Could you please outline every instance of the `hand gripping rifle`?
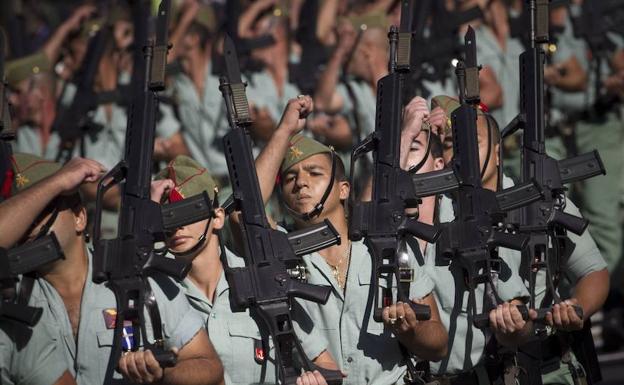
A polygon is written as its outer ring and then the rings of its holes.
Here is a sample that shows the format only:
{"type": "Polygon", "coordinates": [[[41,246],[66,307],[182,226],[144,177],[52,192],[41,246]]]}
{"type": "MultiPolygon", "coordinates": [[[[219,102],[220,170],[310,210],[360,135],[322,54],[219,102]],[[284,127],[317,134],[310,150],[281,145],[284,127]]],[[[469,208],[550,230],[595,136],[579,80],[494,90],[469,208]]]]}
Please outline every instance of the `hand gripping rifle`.
{"type": "MultiPolygon", "coordinates": [[[[112,34],[111,27],[108,22],[103,22],[100,28],[90,40],[81,66],[71,83],[75,86],[75,93],[68,106],[63,106],[60,100],[57,104],[57,114],[52,125],[52,130],[58,132],[61,142],[57,155],[56,160],[64,163],[71,159],[76,143],[85,135],[95,135],[101,128],[93,120],[93,114],[98,105],[98,100],[94,88],[95,79],[99,70],[99,64],[112,34]]],[[[66,85],[63,90],[68,90],[66,85]]]]}
{"type": "Polygon", "coordinates": [[[32,327],[36,325],[42,314],[42,308],[28,306],[28,299],[22,292],[15,300],[16,286],[19,276],[34,272],[41,267],[64,257],[64,256],[54,232],[44,237],[11,249],[0,248],[0,291],[2,295],[0,299],[0,317],[20,322],[32,327]]]}
{"type": "MultiPolygon", "coordinates": [[[[547,155],[545,145],[544,94],[544,81],[543,77],[545,53],[540,45],[548,43],[548,0],[532,0],[528,2],[531,15],[531,47],[520,56],[520,69],[521,113],[502,132],[504,138],[519,129],[523,128],[522,153],[522,181],[535,180],[544,192],[543,199],[524,207],[517,212],[519,219],[518,231],[530,237],[527,249],[523,252],[520,276],[529,282],[530,306],[538,310],[538,320],[543,320],[553,303],[561,302],[557,289],[561,266],[574,247],[566,236],[568,230],[580,236],[584,232],[588,224],[587,220],[565,213],[565,184],[582,180],[605,173],[604,167],[597,151],[558,161],[547,155]],[[537,306],[535,302],[537,273],[542,269],[546,271],[546,294],[542,303],[537,306]]],[[[574,306],[578,317],[583,318],[583,312],[581,306],[574,306]]]]}
{"type": "MultiPolygon", "coordinates": [[[[475,32],[470,26],[465,36],[466,62],[459,62],[456,71],[458,79],[461,106],[452,113],[451,119],[452,123],[454,156],[452,166],[461,181],[457,196],[456,219],[452,222],[443,224],[444,233],[438,242],[438,264],[450,264],[455,277],[455,284],[463,292],[468,291],[468,318],[478,329],[489,326],[489,311],[502,302],[495,289],[492,267],[500,264],[497,248],[500,246],[522,251],[528,241],[528,236],[519,235],[506,232],[503,223],[506,211],[523,205],[540,198],[540,193],[535,184],[530,182],[518,189],[503,190],[500,194],[482,187],[477,136],[477,107],[479,103],[479,87],[475,32]],[[485,295],[482,314],[477,314],[476,289],[479,284],[485,284],[485,295]]],[[[524,320],[528,319],[528,311],[525,305],[518,306],[524,320]]]]}
{"type": "Polygon", "coordinates": [[[245,268],[229,268],[224,257],[226,276],[231,288],[230,297],[233,311],[243,311],[249,309],[263,336],[264,346],[271,335],[275,348],[276,376],[280,384],[295,384],[298,376],[293,359],[293,349],[301,356],[305,370],[320,370],[330,384],[342,384],[342,377],[339,371],[324,370],[313,365],[306,356],[293,330],[290,308],[291,302],[295,297],[323,304],[327,302],[331,288],[308,284],[300,281],[301,267],[301,255],[339,243],[339,235],[328,220],[320,224],[321,232],[311,228],[299,233],[299,237],[290,239],[285,233],[272,229],[268,222],[257,177],[249,136],[247,130],[251,123],[248,104],[233,41],[227,34],[224,43],[225,75],[220,78],[220,88],[226,105],[231,131],[223,138],[226,158],[233,190],[232,201],[233,209],[241,212],[241,229],[244,239],[244,252],[245,268]],[[291,242],[309,245],[299,254],[292,248],[291,242]],[[318,242],[305,241],[306,231],[318,237],[318,242]]]}
{"type": "MultiPolygon", "coordinates": [[[[148,42],[144,49],[144,56],[138,53],[134,59],[132,103],[129,114],[124,157],[98,184],[94,233],[93,281],[99,283],[107,281],[116,296],[117,310],[113,346],[107,372],[107,378],[111,379],[122,349],[121,344],[124,321],[129,319],[133,323],[134,337],[133,351],[141,346],[152,351],[162,367],[175,366],[175,355],[163,350],[162,327],[158,310],[147,280],[150,273],[158,271],[182,280],[190,266],[154,252],[154,243],[165,240],[165,230],[174,230],[180,226],[207,218],[213,213],[207,193],[162,207],[150,199],[151,169],[154,144],[156,110],[158,103],[156,92],[164,89],[166,56],[168,49],[167,32],[170,0],[162,0],[158,12],[156,42],[148,42]],[[125,182],[122,186],[121,205],[117,238],[108,240],[100,239],[102,200],[106,191],[120,182],[125,182]],[[145,309],[149,312],[154,333],[155,343],[149,343],[146,338],[145,309]]],[[[136,0],[134,4],[135,38],[137,42],[147,42],[147,21],[149,8],[143,0],[136,0]]]]}

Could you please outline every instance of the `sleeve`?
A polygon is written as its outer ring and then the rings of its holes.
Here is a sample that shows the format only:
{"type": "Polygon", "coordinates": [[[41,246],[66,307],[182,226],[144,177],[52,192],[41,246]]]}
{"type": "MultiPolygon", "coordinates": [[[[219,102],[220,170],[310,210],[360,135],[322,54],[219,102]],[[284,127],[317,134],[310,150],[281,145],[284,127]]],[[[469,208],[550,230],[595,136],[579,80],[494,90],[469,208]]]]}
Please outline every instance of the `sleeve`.
{"type": "Polygon", "coordinates": [[[201,315],[189,303],[182,288],[170,278],[161,274],[156,274],[149,278],[150,286],[154,294],[159,309],[166,349],[170,349],[174,347],[180,349],[193,339],[198,332],[205,326],[201,315]]]}
{"type": "MultiPolygon", "coordinates": [[[[22,342],[26,345],[20,349],[9,338],[23,339],[28,333],[22,331],[18,331],[19,335],[8,337],[1,332],[0,353],[2,356],[2,384],[39,385],[53,385],[68,369],[65,359],[62,354],[58,349],[55,341],[47,330],[44,324],[40,323],[36,327],[32,329],[32,334],[28,340],[22,342]],[[7,373],[5,364],[8,357],[10,364],[9,374],[7,373]],[[9,339],[9,344],[5,344],[5,338],[9,339]],[[10,381],[5,381],[7,374],[10,381]]],[[[22,341],[18,342],[21,346],[22,341]]]]}
{"type": "Polygon", "coordinates": [[[502,264],[501,271],[498,278],[497,291],[500,297],[504,301],[510,301],[517,298],[529,298],[529,293],[523,281],[519,275],[521,258],[521,254],[519,251],[503,248],[499,248],[499,255],[503,263],[502,264]]]}
{"type": "Polygon", "coordinates": [[[309,301],[300,301],[298,300],[292,303],[291,314],[293,322],[293,328],[298,338],[307,357],[312,360],[318,357],[321,353],[329,348],[329,344],[324,335],[316,326],[315,317],[315,308],[318,309],[319,305],[310,303],[309,306],[301,304],[309,301]]]}
{"type": "Polygon", "coordinates": [[[164,138],[169,138],[179,131],[181,126],[179,121],[176,118],[172,107],[173,106],[161,103],[159,107],[161,115],[160,119],[157,124],[156,131],[157,136],[164,138]]]}
{"type": "MultiPolygon", "coordinates": [[[[575,248],[565,264],[565,273],[570,280],[572,284],[576,284],[580,279],[589,274],[601,270],[606,269],[607,265],[602,256],[595,242],[587,230],[580,236],[568,231],[568,238],[575,244],[575,248]]],[[[576,216],[581,216],[579,209],[572,201],[566,198],[566,205],[565,212],[576,216]]]]}

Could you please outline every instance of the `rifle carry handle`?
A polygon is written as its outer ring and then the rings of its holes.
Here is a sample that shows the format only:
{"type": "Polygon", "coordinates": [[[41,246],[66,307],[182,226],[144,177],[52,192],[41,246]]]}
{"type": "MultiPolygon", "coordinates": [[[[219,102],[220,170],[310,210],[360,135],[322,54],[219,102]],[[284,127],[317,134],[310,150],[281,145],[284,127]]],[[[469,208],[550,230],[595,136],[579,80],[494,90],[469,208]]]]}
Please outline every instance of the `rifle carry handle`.
{"type": "MultiPolygon", "coordinates": [[[[542,323],[545,323],[547,313],[552,313],[552,307],[548,307],[550,308],[545,308],[535,309],[537,313],[537,317],[534,321],[542,323]]],[[[584,313],[582,307],[578,305],[572,305],[576,314],[579,318],[583,319],[584,313]]]]}
{"type": "Polygon", "coordinates": [[[170,368],[175,366],[177,362],[177,355],[170,351],[166,351],[160,348],[153,348],[152,353],[154,357],[161,367],[162,368],[170,368]]]}

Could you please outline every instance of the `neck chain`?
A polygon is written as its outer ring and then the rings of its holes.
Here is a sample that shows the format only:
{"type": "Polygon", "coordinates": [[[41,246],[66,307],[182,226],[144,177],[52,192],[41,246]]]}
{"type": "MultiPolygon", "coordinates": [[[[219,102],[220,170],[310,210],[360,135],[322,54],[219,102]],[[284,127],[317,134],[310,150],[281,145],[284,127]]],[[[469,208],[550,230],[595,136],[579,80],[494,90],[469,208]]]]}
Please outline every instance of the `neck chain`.
{"type": "Polygon", "coordinates": [[[333,265],[326,261],[329,267],[330,267],[339,287],[344,291],[346,284],[346,271],[343,278],[342,273],[341,275],[340,267],[346,259],[346,266],[348,266],[350,261],[352,246],[351,241],[349,241],[348,247],[347,251],[335,265],[333,265]]]}

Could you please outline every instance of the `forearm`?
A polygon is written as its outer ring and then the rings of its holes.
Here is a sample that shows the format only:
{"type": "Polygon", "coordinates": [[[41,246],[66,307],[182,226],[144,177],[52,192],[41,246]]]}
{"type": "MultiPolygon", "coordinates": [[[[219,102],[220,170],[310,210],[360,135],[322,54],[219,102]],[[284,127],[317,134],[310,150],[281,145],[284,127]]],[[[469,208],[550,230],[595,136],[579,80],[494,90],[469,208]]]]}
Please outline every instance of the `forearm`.
{"type": "Polygon", "coordinates": [[[162,385],[217,385],[224,384],[223,368],[217,357],[212,359],[206,358],[192,358],[180,361],[172,368],[165,368],[163,380],[159,383],[162,385]]]}
{"type": "Polygon", "coordinates": [[[401,134],[400,153],[400,166],[403,170],[407,170],[408,166],[408,161],[411,145],[415,137],[413,133],[408,130],[403,130],[401,134]]]}
{"type": "Polygon", "coordinates": [[[589,274],[579,280],[574,289],[574,296],[583,310],[583,318],[587,319],[603,306],[609,291],[609,275],[608,270],[604,269],[589,274]]]}
{"type": "Polygon", "coordinates": [[[320,111],[334,112],[337,108],[332,108],[331,104],[336,88],[340,74],[344,55],[341,50],[336,50],[332,56],[326,68],[322,73],[318,83],[318,87],[315,92],[314,101],[316,109],[320,111]]]}
{"type": "Polygon", "coordinates": [[[46,56],[51,64],[55,63],[58,58],[60,54],[60,50],[66,38],[71,30],[70,26],[66,24],[61,24],[56,30],[53,34],[46,42],[43,47],[43,51],[46,56]]]}
{"type": "Polygon", "coordinates": [[[263,201],[266,204],[272,195],[276,180],[282,161],[285,157],[289,142],[290,136],[290,132],[283,127],[279,126],[274,132],[267,144],[256,159],[255,164],[261,191],[262,195],[263,201]]]}
{"type": "Polygon", "coordinates": [[[319,40],[325,45],[330,45],[331,39],[331,33],[336,25],[336,20],[338,11],[339,1],[337,0],[326,0],[323,1],[317,17],[316,35],[319,40]]]}
{"type": "Polygon", "coordinates": [[[562,70],[563,75],[558,79],[554,86],[564,91],[575,92],[585,91],[587,83],[587,74],[578,61],[574,56],[572,56],[558,67],[562,70]]]}
{"type": "Polygon", "coordinates": [[[324,143],[333,146],[337,149],[342,150],[350,150],[353,145],[353,133],[348,121],[342,116],[338,115],[331,118],[331,122],[328,127],[324,127],[316,132],[315,133],[324,137],[324,143]]]}
{"type": "Polygon", "coordinates": [[[494,73],[490,67],[484,67],[479,76],[481,93],[481,101],[491,109],[494,109],[502,107],[504,101],[504,97],[502,89],[497,80],[494,73]]]}
{"type": "Polygon", "coordinates": [[[181,42],[189,27],[193,21],[196,15],[196,12],[185,12],[176,26],[171,35],[170,40],[171,48],[167,55],[167,62],[170,63],[177,59],[180,56],[182,48],[183,48],[181,42]]]}
{"type": "Polygon", "coordinates": [[[447,355],[448,334],[443,324],[438,320],[431,320],[418,323],[411,333],[399,336],[399,341],[411,352],[423,359],[433,361],[439,361],[447,355]]]}
{"type": "Polygon", "coordinates": [[[262,1],[258,1],[252,3],[241,15],[239,19],[238,26],[238,33],[240,38],[249,38],[253,37],[253,30],[252,26],[254,21],[266,5],[262,1]]]}
{"type": "Polygon", "coordinates": [[[21,239],[40,214],[45,208],[57,195],[61,193],[62,189],[52,178],[46,178],[27,189],[0,204],[0,235],[0,247],[9,248],[21,239]]]}

